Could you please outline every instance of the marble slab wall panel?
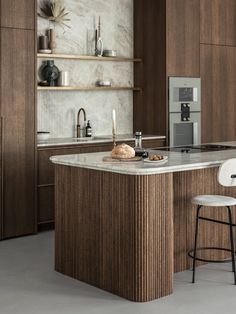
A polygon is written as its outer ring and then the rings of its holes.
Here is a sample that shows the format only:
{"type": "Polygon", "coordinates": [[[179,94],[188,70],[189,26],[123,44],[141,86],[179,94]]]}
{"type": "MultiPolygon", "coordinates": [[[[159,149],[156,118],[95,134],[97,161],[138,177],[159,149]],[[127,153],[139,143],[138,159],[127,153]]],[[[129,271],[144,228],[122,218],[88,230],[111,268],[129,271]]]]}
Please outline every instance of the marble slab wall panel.
{"type": "MultiPolygon", "coordinates": [[[[79,109],[82,107],[86,110],[87,117],[91,122],[95,135],[104,135],[111,134],[111,115],[113,107],[117,110],[118,130],[119,134],[132,133],[133,129],[133,93],[128,91],[82,92],[46,92],[38,91],[38,131],[51,131],[51,137],[70,137],[75,135],[76,116],[79,109]]],[[[119,56],[133,57],[133,0],[64,0],[65,5],[70,14],[71,22],[68,22],[72,29],[64,29],[58,26],[56,27],[57,39],[57,45],[56,52],[60,53],[86,55],[93,54],[94,45],[93,32],[95,25],[99,15],[101,16],[102,32],[102,36],[105,48],[117,50],[119,56]]],[[[84,87],[93,86],[98,79],[110,79],[115,86],[133,86],[133,63],[107,62],[64,60],[55,60],[55,63],[59,69],[69,71],[70,77],[70,85],[74,85],[84,87]]],[[[46,30],[50,27],[49,22],[38,17],[38,34],[44,34],[46,30]]],[[[42,60],[38,60],[38,68],[40,68],[42,60]]],[[[38,0],[38,5],[42,2],[38,0]]]]}

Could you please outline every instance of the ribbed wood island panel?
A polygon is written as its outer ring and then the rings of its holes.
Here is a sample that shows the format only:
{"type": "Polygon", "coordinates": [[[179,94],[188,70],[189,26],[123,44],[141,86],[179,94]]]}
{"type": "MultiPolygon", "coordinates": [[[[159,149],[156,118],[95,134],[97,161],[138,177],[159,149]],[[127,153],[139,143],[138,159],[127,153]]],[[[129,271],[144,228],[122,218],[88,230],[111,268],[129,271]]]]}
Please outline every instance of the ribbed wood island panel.
{"type": "Polygon", "coordinates": [[[56,202],[55,211],[55,267],[57,271],[133,301],[144,302],[152,300],[171,294],[173,287],[173,183],[172,174],[165,174],[145,176],[131,176],[66,166],[55,165],[55,198],[56,202]]]}

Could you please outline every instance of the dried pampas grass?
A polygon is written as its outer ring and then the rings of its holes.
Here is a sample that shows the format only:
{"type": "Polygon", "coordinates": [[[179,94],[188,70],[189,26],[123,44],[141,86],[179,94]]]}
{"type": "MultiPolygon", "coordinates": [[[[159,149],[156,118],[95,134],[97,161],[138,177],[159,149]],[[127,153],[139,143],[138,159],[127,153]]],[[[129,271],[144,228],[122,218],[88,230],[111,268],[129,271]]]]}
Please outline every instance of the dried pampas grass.
{"type": "Polygon", "coordinates": [[[49,21],[61,25],[59,26],[70,28],[70,26],[66,24],[71,20],[67,16],[71,13],[67,11],[66,10],[66,9],[62,1],[63,0],[43,0],[40,5],[40,12],[37,14],[42,18],[46,19],[49,21]]]}

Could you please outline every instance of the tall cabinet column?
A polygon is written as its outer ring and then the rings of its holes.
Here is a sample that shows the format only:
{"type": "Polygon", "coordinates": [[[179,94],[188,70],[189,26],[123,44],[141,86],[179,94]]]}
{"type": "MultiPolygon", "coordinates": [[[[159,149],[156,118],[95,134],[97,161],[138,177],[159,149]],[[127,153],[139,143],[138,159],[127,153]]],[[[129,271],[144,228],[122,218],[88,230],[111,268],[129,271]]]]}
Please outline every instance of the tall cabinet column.
{"type": "Polygon", "coordinates": [[[0,0],[1,9],[0,14],[0,88],[1,122],[1,193],[0,211],[1,213],[0,220],[0,239],[3,239],[30,234],[36,232],[35,187],[35,153],[36,149],[35,124],[35,61],[36,55],[35,51],[36,5],[36,0],[0,0]]]}
{"type": "Polygon", "coordinates": [[[171,76],[179,76],[200,77],[200,57],[199,53],[200,49],[200,0],[134,0],[134,50],[135,56],[138,56],[144,61],[140,64],[135,64],[134,73],[135,85],[142,87],[142,93],[138,93],[134,95],[134,130],[141,130],[148,134],[157,134],[168,135],[168,78],[171,76]]]}

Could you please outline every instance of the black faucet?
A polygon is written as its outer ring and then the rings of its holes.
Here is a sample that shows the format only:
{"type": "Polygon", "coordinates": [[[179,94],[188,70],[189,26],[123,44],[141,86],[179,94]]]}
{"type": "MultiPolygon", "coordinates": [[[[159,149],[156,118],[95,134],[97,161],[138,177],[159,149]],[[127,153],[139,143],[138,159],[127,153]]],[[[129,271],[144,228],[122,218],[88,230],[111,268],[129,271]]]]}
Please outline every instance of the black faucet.
{"type": "Polygon", "coordinates": [[[80,113],[83,112],[84,118],[84,120],[85,124],[87,120],[86,117],[86,113],[84,109],[85,108],[81,108],[78,112],[77,119],[77,138],[82,137],[84,137],[84,126],[82,129],[79,123],[80,119],[80,113]],[[82,134],[80,133],[83,132],[82,134]]]}

